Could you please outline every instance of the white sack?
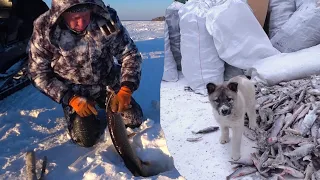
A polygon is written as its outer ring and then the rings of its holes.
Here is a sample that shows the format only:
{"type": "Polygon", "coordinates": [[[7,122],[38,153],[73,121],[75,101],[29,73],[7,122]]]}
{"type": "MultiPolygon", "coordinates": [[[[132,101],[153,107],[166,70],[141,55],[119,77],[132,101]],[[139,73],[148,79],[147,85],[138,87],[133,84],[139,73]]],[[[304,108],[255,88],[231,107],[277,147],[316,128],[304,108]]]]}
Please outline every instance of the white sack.
{"type": "Polygon", "coordinates": [[[303,2],[307,0],[295,0],[295,3],[296,9],[300,8],[300,7],[303,3],[303,2]]]}
{"type": "Polygon", "coordinates": [[[291,53],[284,53],[273,56],[262,60],[255,64],[253,67],[251,76],[254,81],[260,82],[270,86],[275,85],[281,82],[304,78],[316,74],[320,74],[320,45],[317,46],[291,53]]]}
{"type": "Polygon", "coordinates": [[[172,82],[176,81],[179,79],[178,74],[178,68],[176,67],[181,67],[181,62],[180,41],[180,37],[179,20],[180,22],[178,11],[184,4],[183,4],[179,2],[173,2],[166,10],[165,18],[166,18],[164,32],[165,37],[164,38],[165,43],[164,41],[165,46],[164,47],[165,51],[164,64],[164,70],[162,80],[172,82]]]}
{"type": "Polygon", "coordinates": [[[206,27],[213,38],[214,43],[220,58],[224,61],[233,66],[238,68],[245,69],[251,68],[255,61],[281,53],[273,47],[268,37],[254,15],[247,3],[240,0],[229,0],[224,3],[211,8],[207,15],[206,27]]]}
{"type": "Polygon", "coordinates": [[[302,4],[307,3],[314,2],[314,0],[295,0],[296,9],[299,9],[300,8],[302,4]]]}
{"type": "Polygon", "coordinates": [[[317,0],[313,0],[313,2],[303,3],[300,7],[291,17],[281,28],[273,38],[270,39],[274,47],[278,49],[281,52],[286,53],[293,52],[318,45],[320,42],[320,8],[316,4],[317,0]]]}
{"type": "Polygon", "coordinates": [[[170,48],[174,57],[175,61],[177,64],[177,66],[181,68],[181,61],[180,42],[180,31],[179,22],[180,20],[178,12],[178,10],[185,5],[179,2],[173,2],[166,10],[166,23],[168,28],[169,34],[170,44],[170,48]]]}
{"type": "Polygon", "coordinates": [[[215,1],[205,0],[192,0],[194,1],[189,1],[179,10],[180,22],[181,43],[182,65],[182,72],[186,79],[189,87],[197,93],[206,95],[206,84],[210,82],[218,83],[222,83],[224,79],[224,63],[219,57],[214,45],[213,39],[207,31],[205,24],[206,20],[206,14],[210,7],[212,7],[215,3],[215,1]]]}
{"type": "Polygon", "coordinates": [[[270,0],[269,5],[268,11],[270,15],[269,28],[269,38],[272,38],[287,21],[289,20],[292,15],[296,10],[296,4],[295,0],[270,0]]]}
{"type": "Polygon", "coordinates": [[[179,77],[178,74],[177,65],[174,59],[172,52],[170,48],[170,44],[168,28],[166,23],[165,22],[165,27],[164,32],[165,30],[164,39],[164,51],[165,49],[164,56],[164,69],[162,79],[164,81],[173,82],[178,81],[179,77]]]}

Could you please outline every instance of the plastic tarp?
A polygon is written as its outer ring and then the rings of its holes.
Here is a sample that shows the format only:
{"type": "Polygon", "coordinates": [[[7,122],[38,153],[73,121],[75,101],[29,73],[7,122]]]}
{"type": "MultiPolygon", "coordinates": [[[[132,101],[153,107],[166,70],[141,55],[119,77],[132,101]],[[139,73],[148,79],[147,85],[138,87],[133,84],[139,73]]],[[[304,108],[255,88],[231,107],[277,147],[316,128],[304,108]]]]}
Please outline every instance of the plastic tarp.
{"type": "Polygon", "coordinates": [[[295,52],[291,53],[282,53],[262,60],[255,64],[251,70],[251,77],[254,81],[263,83],[263,84],[271,86],[283,82],[298,79],[305,78],[316,74],[320,74],[320,45],[312,47],[295,52]]]}
{"type": "Polygon", "coordinates": [[[318,7],[317,0],[309,1],[303,3],[299,8],[291,17],[271,39],[272,45],[280,51],[284,53],[294,52],[320,44],[320,7],[318,7]]]}
{"type": "Polygon", "coordinates": [[[216,1],[212,0],[193,0],[188,2],[179,10],[180,22],[180,30],[181,36],[182,72],[189,86],[195,93],[199,93],[205,95],[207,94],[206,89],[206,84],[210,82],[218,83],[222,83],[224,80],[224,63],[219,57],[214,45],[213,39],[208,32],[206,28],[206,15],[208,10],[216,4],[216,1]]]}
{"type": "Polygon", "coordinates": [[[300,8],[302,4],[316,1],[314,0],[295,0],[296,9],[299,9],[300,8]]]}
{"type": "Polygon", "coordinates": [[[184,4],[183,4],[179,2],[173,2],[166,10],[165,18],[166,18],[164,31],[165,39],[165,43],[164,50],[165,48],[164,66],[164,70],[162,80],[172,82],[176,81],[179,79],[178,74],[178,69],[181,69],[181,62],[180,41],[180,35],[179,20],[180,22],[178,11],[184,4]]]}
{"type": "Polygon", "coordinates": [[[296,4],[295,0],[270,0],[269,5],[269,9],[268,11],[270,15],[269,20],[269,38],[272,38],[279,30],[290,18],[292,15],[296,10],[296,4]]]}
{"type": "Polygon", "coordinates": [[[308,1],[306,0],[295,0],[296,9],[297,9],[302,5],[304,1],[308,1]]]}
{"type": "Polygon", "coordinates": [[[238,68],[245,69],[251,68],[253,64],[260,60],[281,53],[273,47],[267,35],[264,31],[248,5],[245,1],[237,0],[228,0],[225,2],[211,8],[207,15],[206,24],[208,31],[212,36],[216,48],[220,58],[228,64],[238,68]]]}

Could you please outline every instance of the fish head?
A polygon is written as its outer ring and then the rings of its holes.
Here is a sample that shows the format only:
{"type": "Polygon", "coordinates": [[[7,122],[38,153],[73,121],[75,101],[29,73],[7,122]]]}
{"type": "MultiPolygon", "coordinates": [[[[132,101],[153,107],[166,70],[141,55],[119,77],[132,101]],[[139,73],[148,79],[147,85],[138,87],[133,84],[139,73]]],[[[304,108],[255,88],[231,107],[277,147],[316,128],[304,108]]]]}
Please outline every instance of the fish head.
{"type": "Polygon", "coordinates": [[[219,85],[217,85],[213,83],[208,83],[206,87],[207,88],[208,96],[211,105],[214,111],[215,111],[221,116],[227,116],[231,114],[232,114],[234,108],[237,101],[238,83],[234,82],[229,82],[231,83],[226,83],[219,85]]]}

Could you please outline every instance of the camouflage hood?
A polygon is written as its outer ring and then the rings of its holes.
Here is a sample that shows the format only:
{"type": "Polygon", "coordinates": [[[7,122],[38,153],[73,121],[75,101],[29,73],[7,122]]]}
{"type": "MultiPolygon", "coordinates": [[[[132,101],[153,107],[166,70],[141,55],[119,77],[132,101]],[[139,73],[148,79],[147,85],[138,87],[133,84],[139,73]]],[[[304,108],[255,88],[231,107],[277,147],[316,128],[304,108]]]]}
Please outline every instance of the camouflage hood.
{"type": "Polygon", "coordinates": [[[85,4],[91,4],[96,6],[94,6],[94,10],[93,12],[107,19],[110,19],[110,15],[108,12],[107,8],[103,2],[102,0],[52,0],[51,8],[49,14],[50,19],[49,22],[49,27],[52,27],[57,21],[62,14],[64,12],[71,7],[76,5],[85,4]]]}

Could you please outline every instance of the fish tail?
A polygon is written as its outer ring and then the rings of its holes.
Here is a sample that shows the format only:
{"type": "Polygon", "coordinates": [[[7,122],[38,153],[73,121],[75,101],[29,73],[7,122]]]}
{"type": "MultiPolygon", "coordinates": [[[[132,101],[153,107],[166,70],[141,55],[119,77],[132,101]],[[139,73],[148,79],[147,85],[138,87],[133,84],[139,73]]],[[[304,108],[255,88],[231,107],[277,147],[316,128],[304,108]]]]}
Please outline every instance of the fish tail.
{"type": "Polygon", "coordinates": [[[141,165],[140,168],[141,166],[140,171],[142,176],[144,177],[148,177],[154,175],[154,173],[152,169],[149,168],[152,168],[151,164],[152,163],[148,161],[144,161],[140,160],[141,163],[139,164],[141,165]]]}

